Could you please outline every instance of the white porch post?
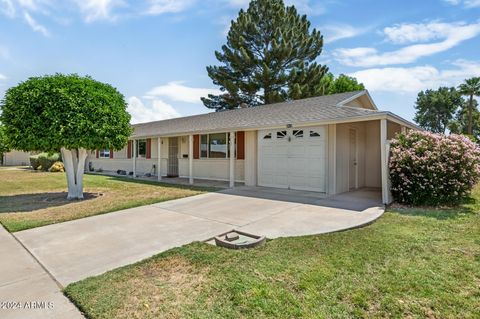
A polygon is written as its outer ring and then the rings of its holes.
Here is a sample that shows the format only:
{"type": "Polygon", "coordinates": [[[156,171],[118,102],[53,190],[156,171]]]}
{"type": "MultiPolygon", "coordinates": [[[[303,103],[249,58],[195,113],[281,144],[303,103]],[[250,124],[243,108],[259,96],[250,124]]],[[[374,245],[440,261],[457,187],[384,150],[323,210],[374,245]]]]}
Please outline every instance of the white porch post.
{"type": "Polygon", "coordinates": [[[380,139],[381,161],[381,174],[382,196],[382,202],[387,205],[389,200],[388,192],[389,194],[388,185],[388,176],[387,153],[387,120],[383,118],[380,122],[380,139]]]}
{"type": "Polygon", "coordinates": [[[162,178],[161,173],[161,137],[158,137],[157,142],[157,158],[158,156],[157,163],[157,178],[159,182],[162,178]]]}
{"type": "Polygon", "coordinates": [[[401,128],[401,132],[402,134],[406,134],[406,127],[402,125],[401,128]]]}
{"type": "Polygon", "coordinates": [[[336,143],[337,145],[336,130],[336,124],[329,124],[328,127],[328,165],[327,194],[332,195],[336,194],[336,179],[337,173],[336,175],[337,165],[336,167],[337,161],[336,154],[337,148],[336,143]]]}
{"type": "Polygon", "coordinates": [[[193,174],[193,135],[189,135],[189,151],[188,155],[189,161],[189,184],[193,184],[194,183],[193,174]]]}
{"type": "Polygon", "coordinates": [[[137,149],[137,142],[134,138],[133,143],[133,152],[132,156],[133,160],[133,178],[137,177],[136,176],[136,165],[137,149]]]}
{"type": "Polygon", "coordinates": [[[235,164],[235,132],[231,132],[229,133],[230,145],[230,149],[229,168],[229,187],[232,188],[234,187],[235,176],[235,172],[234,168],[235,164]]]}

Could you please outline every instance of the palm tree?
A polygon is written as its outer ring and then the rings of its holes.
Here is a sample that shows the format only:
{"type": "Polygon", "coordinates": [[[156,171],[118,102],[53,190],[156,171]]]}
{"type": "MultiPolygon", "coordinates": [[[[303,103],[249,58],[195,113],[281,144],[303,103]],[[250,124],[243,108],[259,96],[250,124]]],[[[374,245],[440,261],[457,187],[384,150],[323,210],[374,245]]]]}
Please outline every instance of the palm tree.
{"type": "Polygon", "coordinates": [[[459,91],[462,95],[469,96],[468,117],[468,125],[467,134],[472,135],[472,120],[473,100],[474,96],[480,96],[480,77],[472,77],[474,78],[467,79],[458,87],[459,91]]]}

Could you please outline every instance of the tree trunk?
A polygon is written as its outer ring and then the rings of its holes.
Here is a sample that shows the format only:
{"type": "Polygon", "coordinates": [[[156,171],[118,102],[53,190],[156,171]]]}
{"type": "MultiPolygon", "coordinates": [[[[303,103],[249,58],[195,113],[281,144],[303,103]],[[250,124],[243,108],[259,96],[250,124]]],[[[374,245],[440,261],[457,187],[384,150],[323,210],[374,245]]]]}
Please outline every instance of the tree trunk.
{"type": "Polygon", "coordinates": [[[473,100],[473,94],[471,94],[470,97],[469,101],[468,114],[468,129],[467,133],[470,135],[473,135],[472,122],[472,118],[473,100]]]}
{"type": "Polygon", "coordinates": [[[61,152],[67,178],[68,190],[68,194],[67,199],[83,199],[83,178],[85,162],[87,155],[87,151],[84,149],[77,149],[69,150],[62,147],[61,152]]]}

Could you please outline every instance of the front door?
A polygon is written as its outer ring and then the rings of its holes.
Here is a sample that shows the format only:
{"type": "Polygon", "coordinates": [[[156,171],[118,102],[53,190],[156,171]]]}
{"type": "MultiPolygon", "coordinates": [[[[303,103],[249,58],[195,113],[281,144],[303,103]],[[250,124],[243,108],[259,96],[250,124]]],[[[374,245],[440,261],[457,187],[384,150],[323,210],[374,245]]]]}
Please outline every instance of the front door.
{"type": "Polygon", "coordinates": [[[168,139],[168,167],[167,176],[170,177],[178,177],[178,137],[172,137],[168,139]]]}
{"type": "Polygon", "coordinates": [[[357,137],[356,130],[354,129],[350,129],[349,132],[349,189],[353,189],[357,188],[357,137]]]}

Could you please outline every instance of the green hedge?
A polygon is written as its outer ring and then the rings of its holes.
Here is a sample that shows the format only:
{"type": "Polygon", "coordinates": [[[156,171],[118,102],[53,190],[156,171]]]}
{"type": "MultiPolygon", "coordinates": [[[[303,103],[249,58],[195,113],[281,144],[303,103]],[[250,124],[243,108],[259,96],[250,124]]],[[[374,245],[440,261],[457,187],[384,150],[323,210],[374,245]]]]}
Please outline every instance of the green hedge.
{"type": "Polygon", "coordinates": [[[47,153],[40,153],[42,154],[35,155],[30,157],[30,163],[33,169],[36,170],[48,171],[52,166],[54,164],[57,162],[61,161],[61,157],[59,153],[55,153],[51,154],[47,153]]]}

